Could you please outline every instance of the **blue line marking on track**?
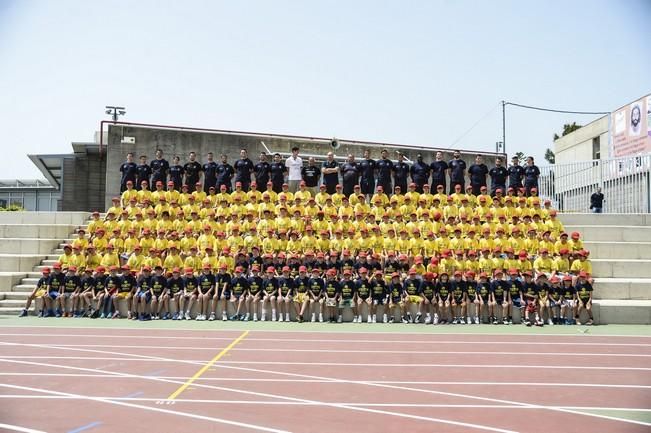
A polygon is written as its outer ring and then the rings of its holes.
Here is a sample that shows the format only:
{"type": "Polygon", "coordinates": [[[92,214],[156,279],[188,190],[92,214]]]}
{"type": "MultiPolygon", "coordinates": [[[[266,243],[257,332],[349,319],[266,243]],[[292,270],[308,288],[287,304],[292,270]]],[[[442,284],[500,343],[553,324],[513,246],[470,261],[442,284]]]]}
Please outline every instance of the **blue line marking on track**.
{"type": "Polygon", "coordinates": [[[66,433],[79,433],[86,430],[93,428],[102,424],[102,422],[96,421],[82,426],[72,430],[70,430],[66,433]]]}

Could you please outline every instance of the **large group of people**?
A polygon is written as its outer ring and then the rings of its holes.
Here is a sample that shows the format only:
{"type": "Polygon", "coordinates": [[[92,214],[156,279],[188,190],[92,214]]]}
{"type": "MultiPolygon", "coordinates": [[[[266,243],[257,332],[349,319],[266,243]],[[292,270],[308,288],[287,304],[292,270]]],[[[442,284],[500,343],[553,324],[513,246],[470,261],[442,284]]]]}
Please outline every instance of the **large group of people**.
{"type": "Polygon", "coordinates": [[[356,323],[394,322],[436,324],[513,323],[514,311],[526,325],[575,324],[584,310],[591,325],[592,267],[579,233],[566,233],[550,201],[538,197],[537,180],[539,172],[530,157],[525,168],[516,163],[507,168],[499,156],[489,171],[479,155],[468,169],[457,151],[448,163],[439,151],[434,162],[425,163],[421,154],[412,162],[388,160],[385,149],[377,162],[366,153],[358,163],[352,154],[340,165],[330,152],[319,167],[311,156],[305,165],[296,147],[284,162],[277,153],[269,164],[264,153],[255,165],[243,149],[232,167],[223,154],[218,165],[210,154],[202,165],[193,151],[182,167],[177,156],[170,167],[159,150],[150,165],[144,155],[136,166],[130,153],[122,167],[122,192],[103,216],[95,211],[86,229],[81,229],[51,269],[46,266],[35,290],[30,294],[23,316],[35,298],[41,298],[39,316],[119,318],[122,310],[132,320],[166,319],[341,322],[347,308],[356,323]]]}

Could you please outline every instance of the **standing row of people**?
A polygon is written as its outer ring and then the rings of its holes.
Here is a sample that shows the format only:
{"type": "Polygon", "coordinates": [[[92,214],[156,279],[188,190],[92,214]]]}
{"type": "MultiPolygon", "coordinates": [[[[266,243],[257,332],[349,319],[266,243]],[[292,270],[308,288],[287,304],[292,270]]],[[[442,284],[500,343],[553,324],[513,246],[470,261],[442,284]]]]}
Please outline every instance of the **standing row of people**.
{"type": "Polygon", "coordinates": [[[526,165],[522,166],[517,156],[513,156],[511,166],[507,167],[502,157],[497,157],[493,168],[489,169],[481,155],[477,155],[473,164],[468,166],[457,150],[450,161],[445,161],[442,152],[437,152],[434,162],[427,163],[419,152],[415,161],[407,163],[403,154],[399,152],[397,162],[389,159],[387,150],[383,149],[379,160],[370,159],[370,151],[365,149],[362,160],[357,161],[351,153],[343,163],[337,162],[333,153],[328,152],[324,161],[319,165],[314,157],[309,157],[306,165],[300,156],[298,147],[293,147],[291,156],[283,160],[280,154],[274,154],[271,163],[266,159],[270,156],[262,152],[257,163],[249,159],[247,149],[240,149],[240,158],[231,165],[226,154],[222,154],[220,163],[215,162],[212,151],[207,154],[205,163],[199,163],[195,152],[190,152],[186,163],[182,165],[179,156],[175,154],[171,165],[164,159],[162,150],[157,150],[155,159],[148,164],[146,155],[140,155],[140,164],[136,164],[132,153],[127,154],[127,160],[121,166],[121,193],[125,190],[129,181],[135,189],[140,189],[144,181],[151,190],[159,182],[165,187],[170,181],[178,191],[186,184],[191,191],[199,184],[207,194],[213,188],[219,191],[222,185],[231,193],[233,182],[240,183],[243,191],[247,192],[253,179],[259,186],[272,182],[274,192],[281,193],[283,184],[287,183],[291,192],[296,192],[301,181],[316,194],[319,185],[325,185],[327,193],[334,194],[336,185],[341,184],[346,195],[351,194],[355,185],[360,185],[362,194],[369,195],[374,194],[380,185],[385,193],[406,194],[408,183],[415,183],[417,192],[422,193],[424,185],[429,184],[434,192],[440,184],[452,194],[458,184],[465,192],[466,178],[474,194],[478,195],[482,187],[487,187],[490,178],[490,190],[493,197],[498,189],[512,188],[516,190],[525,187],[528,196],[532,188],[538,188],[539,169],[531,156],[526,159],[526,165]]]}

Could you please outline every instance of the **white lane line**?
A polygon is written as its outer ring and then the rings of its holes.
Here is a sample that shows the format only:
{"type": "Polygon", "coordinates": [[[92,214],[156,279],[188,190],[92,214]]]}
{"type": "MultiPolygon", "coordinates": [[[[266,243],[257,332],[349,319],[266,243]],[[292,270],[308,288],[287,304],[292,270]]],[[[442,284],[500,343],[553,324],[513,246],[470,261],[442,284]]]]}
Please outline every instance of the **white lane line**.
{"type": "MultiPolygon", "coordinates": [[[[74,400],[97,399],[108,399],[114,401],[147,402],[162,402],[173,401],[177,403],[204,403],[234,405],[257,405],[288,406],[321,406],[321,402],[281,401],[247,400],[191,399],[178,398],[173,400],[152,398],[138,398],[103,396],[51,395],[0,394],[0,399],[49,400],[74,400]]],[[[411,403],[375,403],[353,402],[333,402],[330,404],[365,407],[392,407],[415,408],[468,408],[515,409],[536,410],[541,408],[537,406],[520,406],[491,404],[445,404],[411,403]]],[[[615,411],[646,412],[651,412],[651,408],[594,407],[590,406],[544,406],[544,408],[551,409],[592,410],[615,411]]]]}
{"type": "Polygon", "coordinates": [[[1,423],[0,424],[0,430],[6,430],[24,433],[47,433],[40,430],[33,429],[19,426],[1,423]]]}
{"type": "MultiPolygon", "coordinates": [[[[633,371],[651,371],[651,367],[631,367],[621,366],[617,367],[574,365],[520,365],[498,364],[451,364],[407,363],[347,363],[325,362],[255,361],[224,361],[220,360],[220,364],[249,365],[282,365],[335,366],[372,367],[445,368],[493,368],[534,369],[610,370],[633,371]]],[[[114,357],[93,357],[71,356],[24,356],[20,355],[14,356],[9,355],[5,356],[0,356],[0,360],[39,359],[74,360],[103,360],[133,362],[179,362],[193,364],[204,364],[210,360],[180,360],[157,358],[150,359],[144,358],[136,358],[137,354],[123,354],[126,356],[131,356],[131,358],[114,357]]],[[[71,348],[62,348],[60,349],[75,350],[71,348]]],[[[13,343],[0,343],[1,344],[15,344],[13,343]]],[[[51,348],[59,348],[56,346],[51,346],[51,348]]]]}
{"type": "MultiPolygon", "coordinates": [[[[594,356],[601,357],[651,357],[651,354],[592,353],[570,352],[536,352],[514,351],[442,351],[432,350],[428,351],[422,350],[357,350],[317,349],[299,349],[240,347],[238,346],[231,349],[231,351],[253,352],[308,353],[312,353],[381,354],[420,355],[438,355],[442,354],[461,355],[492,355],[545,356],[573,356],[590,357],[594,356]]],[[[55,345],[59,347],[84,348],[107,348],[130,349],[183,350],[189,350],[196,351],[200,350],[213,351],[222,349],[221,347],[197,346],[162,346],[138,345],[82,344],[65,344],[49,343],[41,343],[55,345]]]]}
{"type": "MultiPolygon", "coordinates": [[[[443,395],[494,402],[499,402],[521,406],[534,406],[545,409],[545,406],[535,405],[519,402],[513,402],[464,394],[427,390],[393,385],[379,384],[367,382],[346,380],[292,373],[281,372],[274,370],[264,370],[242,367],[229,366],[223,362],[214,365],[215,367],[222,368],[287,376],[317,379],[330,380],[333,382],[337,382],[366,385],[394,389],[398,389],[433,394],[443,395]]],[[[636,424],[647,425],[633,420],[615,418],[586,412],[574,412],[564,409],[554,409],[549,409],[586,416],[607,419],[636,424]]],[[[98,353],[120,354],[118,352],[106,352],[88,349],[78,349],[73,348],[68,350],[98,353]]],[[[272,395],[232,389],[233,391],[246,394],[263,396],[268,397],[272,395]]],[[[230,390],[227,388],[219,387],[195,383],[195,386],[225,390],[230,390]]],[[[136,355],[141,358],[145,358],[170,361],[169,359],[142,355],[136,355]]],[[[31,346],[60,349],[55,346],[36,345],[26,344],[17,344],[23,346],[31,346]]],[[[303,400],[284,396],[274,396],[272,398],[290,400],[303,400]]],[[[179,362],[199,364],[203,364],[203,361],[179,361],[179,362]]],[[[72,367],[72,369],[91,371],[93,369],[87,369],[72,367]]],[[[22,361],[9,361],[7,362],[30,363],[22,361]]],[[[476,368],[476,365],[468,365],[468,367],[476,368]]],[[[354,409],[348,406],[340,406],[352,409],[354,409]]],[[[447,420],[441,420],[441,422],[447,422],[447,420]]]]}
{"type": "MultiPolygon", "coordinates": [[[[220,387],[202,384],[195,382],[192,387],[207,388],[239,393],[292,401],[313,403],[316,405],[347,409],[355,411],[372,413],[433,422],[460,426],[501,433],[518,433],[512,431],[476,424],[467,423],[438,418],[419,416],[399,412],[351,406],[347,405],[330,403],[271,394],[246,391],[230,388],[220,387]]],[[[0,362],[5,362],[22,364],[43,366],[51,368],[59,368],[86,371],[100,371],[93,369],[32,362],[0,359],[0,362]]],[[[140,376],[114,372],[119,376],[145,379],[180,384],[186,383],[183,381],[176,381],[166,380],[149,376],[140,376]]],[[[19,389],[31,390],[24,387],[15,387],[19,389]]],[[[129,404],[122,402],[113,402],[124,405],[129,404]]],[[[0,386],[14,386],[12,385],[0,384],[0,386]]],[[[112,403],[114,400],[106,400],[106,402],[112,403]]],[[[144,405],[143,408],[153,409],[144,405]]],[[[48,392],[57,393],[52,391],[46,391],[48,392]]],[[[193,414],[184,414],[188,416],[193,414]]],[[[64,395],[66,393],[58,393],[64,395]]]]}
{"type": "MultiPolygon", "coordinates": [[[[648,389],[651,389],[651,385],[611,384],[588,383],[528,382],[495,382],[461,381],[383,381],[369,380],[365,382],[380,384],[411,385],[438,385],[471,386],[506,386],[511,387],[515,386],[534,387],[566,387],[573,388],[577,387],[598,388],[648,389]]],[[[290,383],[332,383],[332,380],[326,379],[295,379],[273,378],[243,378],[221,377],[201,377],[196,381],[217,382],[255,382],[290,383]]],[[[65,373],[42,373],[30,372],[29,375],[33,377],[69,377],[107,379],[120,379],[120,377],[110,374],[87,374],[65,373]]],[[[165,376],[151,375],[150,377],[172,380],[182,380],[186,377],[178,376],[165,376]]],[[[5,376],[24,376],[25,373],[12,373],[0,372],[0,377],[5,376]]],[[[99,371],[104,369],[98,367],[99,371]]]]}
{"type": "Polygon", "coordinates": [[[5,384],[0,384],[0,387],[4,387],[13,389],[44,393],[54,395],[72,397],[93,401],[127,407],[147,410],[162,413],[197,419],[207,421],[255,430],[273,433],[289,433],[288,431],[270,428],[262,426],[234,421],[229,420],[222,418],[216,418],[190,413],[142,405],[111,399],[99,397],[92,397],[44,389],[21,386],[5,384]]]}
{"type": "MultiPolygon", "coordinates": [[[[318,338],[313,339],[307,338],[263,338],[247,337],[247,341],[282,342],[309,342],[328,343],[361,343],[384,344],[388,343],[407,344],[454,344],[473,345],[477,344],[488,345],[514,345],[523,346],[530,345],[591,346],[608,346],[619,347],[623,346],[638,347],[651,347],[651,344],[643,343],[611,343],[589,342],[555,342],[515,341],[487,340],[447,340],[443,339],[413,340],[392,340],[388,341],[380,339],[359,339],[337,338],[330,339],[318,338]]],[[[135,335],[97,334],[72,334],[50,333],[0,333],[0,336],[31,337],[59,337],[82,338],[86,337],[93,338],[128,339],[197,340],[232,341],[232,337],[186,336],[135,335]]],[[[449,334],[415,334],[435,337],[449,334]]],[[[471,335],[476,336],[476,334],[457,334],[461,335],[471,335]]],[[[404,333],[409,336],[414,334],[404,333]]]]}
{"type": "MultiPolygon", "coordinates": [[[[310,330],[298,329],[285,330],[281,329],[261,329],[244,326],[236,328],[218,328],[219,324],[212,328],[184,328],[168,327],[162,328],[135,328],[131,326],[112,326],[105,329],[118,330],[131,330],[137,329],[147,332],[186,332],[190,331],[195,332],[240,332],[248,330],[252,332],[290,334],[298,333],[317,334],[331,334],[372,335],[380,337],[377,341],[382,341],[381,335],[408,335],[431,336],[451,335],[458,336],[474,335],[520,337],[532,338],[545,337],[605,338],[618,337],[639,338],[651,338],[651,335],[621,334],[583,334],[579,335],[573,334],[539,333],[529,332],[521,327],[522,332],[508,332],[509,328],[502,327],[503,332],[497,332],[475,333],[476,327],[458,328],[468,330],[464,332],[455,332],[448,328],[432,326],[425,328],[423,332],[404,331],[405,327],[400,331],[387,331],[381,328],[376,331],[336,330],[322,328],[310,330]],[[437,332],[441,330],[447,332],[437,332]]],[[[54,326],[46,324],[40,325],[22,325],[4,324],[3,329],[41,329],[45,328],[52,329],[89,329],[89,326],[54,326]]],[[[170,326],[183,326],[183,324],[170,324],[170,326]]],[[[566,329],[579,329],[579,326],[566,329]]],[[[518,326],[509,329],[517,330],[518,326]]],[[[378,327],[383,326],[379,323],[378,327]]]]}

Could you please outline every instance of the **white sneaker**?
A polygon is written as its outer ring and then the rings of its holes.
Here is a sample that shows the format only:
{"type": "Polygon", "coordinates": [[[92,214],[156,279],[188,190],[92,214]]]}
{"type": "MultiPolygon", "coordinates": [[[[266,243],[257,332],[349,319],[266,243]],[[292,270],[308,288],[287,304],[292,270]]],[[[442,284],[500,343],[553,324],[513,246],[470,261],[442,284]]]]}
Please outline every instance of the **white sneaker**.
{"type": "Polygon", "coordinates": [[[261,316],[261,321],[264,321],[262,322],[266,321],[266,315],[264,312],[261,316]]]}
{"type": "Polygon", "coordinates": [[[316,322],[316,314],[314,313],[312,313],[311,317],[311,321],[312,323],[316,322]]]}
{"type": "Polygon", "coordinates": [[[435,314],[433,320],[432,324],[437,325],[439,322],[439,318],[438,314],[435,314]]]}
{"type": "Polygon", "coordinates": [[[372,323],[376,323],[377,315],[375,314],[373,314],[372,319],[372,323]]]}
{"type": "Polygon", "coordinates": [[[320,312],[319,317],[319,322],[322,323],[323,321],[323,316],[320,312]]]}
{"type": "Polygon", "coordinates": [[[425,318],[425,324],[430,324],[432,319],[431,318],[431,317],[428,313],[425,318]]]}
{"type": "Polygon", "coordinates": [[[283,317],[282,313],[281,313],[278,318],[279,323],[280,322],[283,322],[283,317]]]}
{"type": "Polygon", "coordinates": [[[210,321],[214,321],[215,319],[215,313],[211,313],[208,319],[210,321]]]}
{"type": "Polygon", "coordinates": [[[337,323],[342,323],[343,321],[343,319],[341,315],[339,315],[337,321],[337,323]]]}
{"type": "Polygon", "coordinates": [[[478,316],[476,316],[475,319],[475,324],[480,324],[480,320],[478,316]]]}
{"type": "Polygon", "coordinates": [[[287,322],[291,322],[290,315],[289,313],[286,313],[285,317],[285,321],[287,322]]]}
{"type": "Polygon", "coordinates": [[[273,322],[277,321],[276,315],[274,315],[276,314],[272,315],[272,320],[273,322]]]}
{"type": "Polygon", "coordinates": [[[554,325],[554,324],[551,318],[549,318],[548,321],[548,325],[554,325]]]}
{"type": "Polygon", "coordinates": [[[466,323],[471,324],[473,323],[472,318],[468,316],[466,319],[466,323]]]}
{"type": "Polygon", "coordinates": [[[370,313],[367,317],[367,323],[372,323],[373,319],[372,315],[370,313]]]}
{"type": "Polygon", "coordinates": [[[250,316],[249,313],[246,313],[245,318],[244,316],[244,321],[248,321],[250,316]]]}
{"type": "Polygon", "coordinates": [[[224,312],[222,315],[222,321],[228,321],[228,317],[226,313],[224,312]]]}
{"type": "Polygon", "coordinates": [[[191,317],[189,312],[190,311],[186,312],[184,318],[185,316],[185,320],[191,320],[191,317]]]}
{"type": "Polygon", "coordinates": [[[387,323],[388,322],[388,318],[387,314],[383,314],[383,323],[387,323]]]}
{"type": "Polygon", "coordinates": [[[253,321],[256,322],[258,321],[258,318],[257,313],[254,313],[253,317],[253,321]]]}

